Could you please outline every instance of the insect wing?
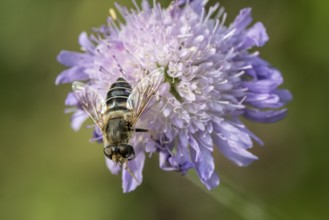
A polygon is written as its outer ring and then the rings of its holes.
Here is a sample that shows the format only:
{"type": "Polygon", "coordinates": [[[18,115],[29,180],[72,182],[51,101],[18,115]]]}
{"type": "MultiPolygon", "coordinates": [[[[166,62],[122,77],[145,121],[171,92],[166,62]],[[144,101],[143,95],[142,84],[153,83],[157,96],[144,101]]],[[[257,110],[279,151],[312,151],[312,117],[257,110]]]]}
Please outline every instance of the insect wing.
{"type": "Polygon", "coordinates": [[[98,127],[102,130],[103,126],[104,126],[102,118],[102,109],[103,111],[105,101],[99,95],[93,88],[81,82],[76,81],[72,83],[72,88],[74,92],[74,94],[80,106],[90,117],[98,127]]]}
{"type": "Polygon", "coordinates": [[[158,90],[164,79],[164,68],[158,68],[145,77],[132,91],[128,98],[127,103],[128,108],[132,110],[133,112],[133,119],[132,124],[134,125],[140,117],[158,90]]]}

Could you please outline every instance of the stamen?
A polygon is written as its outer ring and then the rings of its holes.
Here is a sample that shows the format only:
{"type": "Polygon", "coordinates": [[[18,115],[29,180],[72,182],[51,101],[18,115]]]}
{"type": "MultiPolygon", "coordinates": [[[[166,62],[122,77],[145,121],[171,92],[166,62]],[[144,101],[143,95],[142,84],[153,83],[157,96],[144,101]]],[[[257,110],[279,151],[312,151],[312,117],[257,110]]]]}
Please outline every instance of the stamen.
{"type": "Polygon", "coordinates": [[[215,101],[216,103],[229,106],[240,109],[244,109],[246,107],[240,103],[235,104],[230,102],[231,101],[215,101]]]}
{"type": "MultiPolygon", "coordinates": [[[[227,14],[225,11],[222,16],[222,21],[220,25],[220,26],[224,26],[224,24],[227,18],[227,14]]],[[[223,10],[224,10],[224,9],[223,8],[223,10]]]]}
{"type": "Polygon", "coordinates": [[[213,28],[212,33],[215,34],[218,28],[220,20],[219,22],[219,19],[216,19],[215,22],[215,24],[213,28]]]}
{"type": "Polygon", "coordinates": [[[106,74],[110,74],[110,72],[109,72],[102,66],[100,66],[99,69],[100,72],[106,74]]]}
{"type": "Polygon", "coordinates": [[[233,75],[234,78],[238,78],[244,74],[246,73],[243,71],[238,72],[237,74],[233,75]]]}
{"type": "Polygon", "coordinates": [[[210,8],[206,17],[204,20],[204,22],[208,22],[208,21],[213,14],[219,7],[219,3],[216,3],[214,6],[210,7],[210,8]]]}
{"type": "Polygon", "coordinates": [[[214,18],[215,19],[217,20],[218,19],[222,17],[225,12],[225,11],[224,7],[220,7],[218,11],[217,12],[217,13],[214,18]]]}
{"type": "Polygon", "coordinates": [[[245,100],[247,97],[248,96],[245,96],[240,100],[239,105],[243,105],[242,104],[245,100]]]}
{"type": "Polygon", "coordinates": [[[126,78],[127,78],[127,74],[126,73],[123,69],[123,68],[118,61],[115,55],[113,55],[113,59],[116,61],[117,65],[118,69],[119,67],[119,73],[120,71],[122,75],[126,78]]]}
{"type": "Polygon", "coordinates": [[[114,3],[115,6],[120,15],[126,20],[128,19],[129,12],[128,12],[126,8],[121,6],[117,3],[114,3]]]}
{"type": "Polygon", "coordinates": [[[236,29],[232,29],[232,30],[227,33],[227,34],[222,37],[222,41],[223,41],[231,37],[235,34],[237,30],[236,29]]]}
{"type": "Polygon", "coordinates": [[[138,5],[135,0],[132,0],[133,3],[138,13],[139,12],[141,11],[139,6],[138,5]]]}
{"type": "Polygon", "coordinates": [[[110,15],[114,21],[117,20],[117,16],[115,11],[112,7],[111,9],[110,7],[109,12],[110,15]]]}

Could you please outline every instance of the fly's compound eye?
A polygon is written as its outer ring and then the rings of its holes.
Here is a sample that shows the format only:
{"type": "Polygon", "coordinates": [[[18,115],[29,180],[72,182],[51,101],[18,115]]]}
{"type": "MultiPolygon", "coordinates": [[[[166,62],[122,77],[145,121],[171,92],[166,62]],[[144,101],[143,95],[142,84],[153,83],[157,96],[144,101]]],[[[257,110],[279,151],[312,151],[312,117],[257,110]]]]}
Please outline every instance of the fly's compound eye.
{"type": "Polygon", "coordinates": [[[112,160],[112,157],[116,150],[115,147],[111,146],[107,146],[107,147],[103,149],[104,153],[104,155],[108,158],[112,160]]]}
{"type": "Polygon", "coordinates": [[[133,147],[131,145],[121,144],[119,147],[119,152],[121,156],[129,160],[134,159],[135,157],[135,153],[133,147]]]}

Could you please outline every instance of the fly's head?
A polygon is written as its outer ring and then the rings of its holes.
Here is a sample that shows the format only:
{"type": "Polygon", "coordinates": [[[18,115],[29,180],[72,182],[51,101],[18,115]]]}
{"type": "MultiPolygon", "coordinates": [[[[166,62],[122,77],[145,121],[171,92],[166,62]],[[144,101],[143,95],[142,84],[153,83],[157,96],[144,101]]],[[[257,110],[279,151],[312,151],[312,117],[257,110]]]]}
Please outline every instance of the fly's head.
{"type": "Polygon", "coordinates": [[[132,146],[127,144],[119,144],[117,145],[108,145],[108,146],[104,148],[104,152],[105,156],[113,161],[113,162],[118,163],[121,165],[128,163],[126,162],[135,158],[135,154],[134,150],[132,146]]]}

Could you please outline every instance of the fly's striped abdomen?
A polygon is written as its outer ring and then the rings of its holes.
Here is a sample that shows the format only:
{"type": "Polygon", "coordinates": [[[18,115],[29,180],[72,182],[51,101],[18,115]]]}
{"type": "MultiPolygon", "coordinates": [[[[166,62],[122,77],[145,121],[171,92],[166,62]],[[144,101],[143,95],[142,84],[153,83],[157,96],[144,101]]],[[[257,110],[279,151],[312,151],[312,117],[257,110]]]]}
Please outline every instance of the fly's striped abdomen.
{"type": "Polygon", "coordinates": [[[120,77],[121,78],[118,78],[116,82],[112,84],[108,92],[107,93],[106,103],[110,111],[125,110],[127,110],[127,100],[132,90],[132,89],[129,83],[124,79],[120,77]]]}

